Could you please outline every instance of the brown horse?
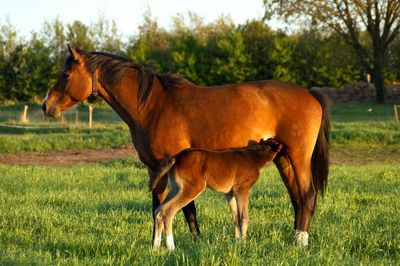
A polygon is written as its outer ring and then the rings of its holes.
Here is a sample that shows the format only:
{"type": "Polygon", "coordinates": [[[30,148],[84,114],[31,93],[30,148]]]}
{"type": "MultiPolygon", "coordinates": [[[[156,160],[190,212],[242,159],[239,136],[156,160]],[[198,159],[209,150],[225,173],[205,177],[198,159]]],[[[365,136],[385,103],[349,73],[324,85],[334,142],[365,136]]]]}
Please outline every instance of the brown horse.
{"type": "MultiPolygon", "coordinates": [[[[249,140],[275,138],[286,147],[274,160],[290,196],[295,212],[294,226],[296,231],[296,239],[299,244],[307,244],[310,222],[313,215],[317,197],[317,191],[323,192],[327,182],[328,170],[329,110],[324,98],[314,92],[288,83],[276,81],[257,81],[240,84],[211,87],[201,87],[170,75],[161,75],[129,59],[109,54],[95,52],[89,53],[82,50],[69,48],[70,54],[56,83],[46,96],[43,103],[43,109],[46,115],[59,117],[61,112],[86,99],[100,96],[114,109],[129,126],[133,143],[142,162],[147,165],[151,177],[162,158],[174,155],[184,149],[193,147],[215,150],[246,146],[249,140]]],[[[199,233],[194,202],[190,202],[183,210],[191,231],[196,237],[199,233]]],[[[165,176],[153,191],[153,212],[164,199],[167,194],[167,180],[165,176]]]]}
{"type": "Polygon", "coordinates": [[[155,176],[149,183],[149,189],[152,191],[167,172],[171,182],[171,188],[167,197],[155,212],[155,236],[153,240],[153,248],[159,248],[161,244],[162,231],[165,230],[167,247],[171,250],[175,248],[172,231],[172,221],[177,211],[199,196],[206,186],[216,191],[224,193],[230,207],[235,228],[235,237],[245,239],[248,225],[248,197],[251,189],[258,179],[260,170],[266,163],[272,161],[282,148],[282,144],[273,139],[269,139],[265,142],[262,138],[259,143],[247,147],[218,151],[213,151],[196,148],[185,149],[173,157],[168,157],[162,160],[160,169],[155,176]]]}

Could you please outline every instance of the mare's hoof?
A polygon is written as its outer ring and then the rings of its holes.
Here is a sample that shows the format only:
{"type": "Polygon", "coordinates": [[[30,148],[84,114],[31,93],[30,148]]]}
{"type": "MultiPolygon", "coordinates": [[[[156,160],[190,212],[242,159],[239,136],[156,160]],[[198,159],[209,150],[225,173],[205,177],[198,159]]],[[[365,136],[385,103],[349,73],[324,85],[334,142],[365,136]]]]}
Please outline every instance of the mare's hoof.
{"type": "Polygon", "coordinates": [[[302,231],[296,230],[295,237],[296,244],[300,246],[308,246],[308,242],[309,236],[308,232],[304,231],[302,231]]]}

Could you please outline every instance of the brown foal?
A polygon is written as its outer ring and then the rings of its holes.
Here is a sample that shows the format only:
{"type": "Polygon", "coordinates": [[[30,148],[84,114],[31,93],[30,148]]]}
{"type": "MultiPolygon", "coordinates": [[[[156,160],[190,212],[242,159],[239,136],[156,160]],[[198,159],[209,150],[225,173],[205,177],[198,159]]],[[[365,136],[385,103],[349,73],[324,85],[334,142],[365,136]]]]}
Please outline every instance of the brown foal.
{"type": "Polygon", "coordinates": [[[165,200],[154,213],[155,217],[155,235],[153,239],[153,248],[158,248],[161,244],[161,238],[163,229],[165,229],[167,248],[171,250],[175,248],[173,239],[172,228],[172,221],[176,212],[198,197],[206,187],[225,194],[227,200],[231,210],[235,229],[235,237],[245,239],[248,225],[248,198],[250,190],[258,179],[260,169],[268,162],[272,161],[282,148],[282,144],[271,138],[265,141],[262,138],[259,142],[244,148],[232,149],[221,151],[213,151],[193,148],[184,150],[173,157],[168,157],[163,159],[159,171],[149,182],[149,189],[153,190],[162,178],[167,172],[170,179],[171,187],[169,194],[165,200]]]}

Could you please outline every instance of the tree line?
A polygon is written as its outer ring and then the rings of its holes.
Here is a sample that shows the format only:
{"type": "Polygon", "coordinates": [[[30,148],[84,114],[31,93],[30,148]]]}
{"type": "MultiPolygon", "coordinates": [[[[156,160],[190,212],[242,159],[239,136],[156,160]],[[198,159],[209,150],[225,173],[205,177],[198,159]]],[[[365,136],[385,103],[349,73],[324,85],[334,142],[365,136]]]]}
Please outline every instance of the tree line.
{"type": "MultiPolygon", "coordinates": [[[[39,31],[33,31],[29,37],[20,37],[11,21],[6,21],[0,28],[0,102],[15,101],[39,101],[54,83],[68,55],[66,44],[77,45],[88,51],[102,51],[129,57],[141,63],[152,66],[161,73],[177,73],[200,85],[214,85],[266,79],[275,79],[287,81],[308,87],[317,86],[330,86],[339,88],[359,80],[366,80],[366,74],[354,51],[337,32],[319,28],[312,25],[303,27],[295,32],[289,32],[271,29],[264,20],[250,20],[243,24],[237,25],[228,17],[223,17],[211,23],[206,23],[196,15],[191,13],[187,22],[182,15],[173,18],[172,27],[168,30],[159,26],[151,16],[145,14],[143,22],[135,36],[125,37],[118,31],[115,22],[100,16],[97,22],[87,25],[79,21],[65,24],[58,18],[45,22],[39,31]]],[[[387,63],[384,70],[386,84],[400,79],[400,41],[397,37],[390,46],[387,63]]]]}

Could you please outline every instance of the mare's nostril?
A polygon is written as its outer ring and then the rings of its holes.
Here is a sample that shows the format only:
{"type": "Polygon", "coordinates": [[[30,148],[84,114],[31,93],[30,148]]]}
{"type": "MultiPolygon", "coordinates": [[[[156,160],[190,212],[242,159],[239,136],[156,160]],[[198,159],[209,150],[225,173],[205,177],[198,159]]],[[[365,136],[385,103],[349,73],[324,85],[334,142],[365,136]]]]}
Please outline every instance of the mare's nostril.
{"type": "Polygon", "coordinates": [[[43,103],[42,108],[43,112],[46,112],[46,105],[47,104],[43,103]]]}

